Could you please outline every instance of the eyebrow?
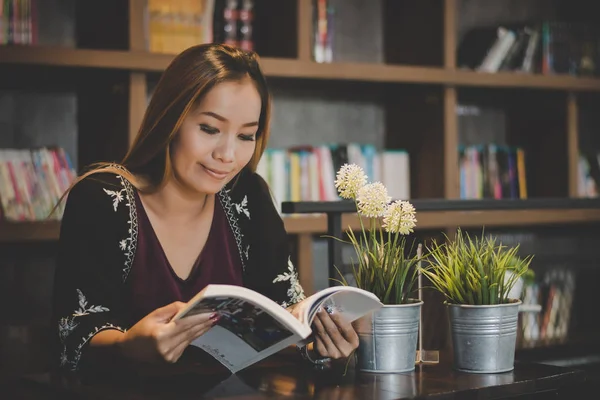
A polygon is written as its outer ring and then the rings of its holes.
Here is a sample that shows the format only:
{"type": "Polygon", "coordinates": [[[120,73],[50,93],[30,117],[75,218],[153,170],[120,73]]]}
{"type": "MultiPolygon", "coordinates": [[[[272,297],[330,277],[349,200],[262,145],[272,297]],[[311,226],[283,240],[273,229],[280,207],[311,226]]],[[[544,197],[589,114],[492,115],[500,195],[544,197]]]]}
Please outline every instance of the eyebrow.
{"type": "MultiPolygon", "coordinates": [[[[224,117],[220,115],[210,111],[204,111],[199,114],[203,114],[214,118],[223,122],[227,122],[228,120],[224,117]]],[[[241,126],[243,127],[249,127],[258,126],[258,121],[254,121],[252,122],[246,123],[241,126]]]]}

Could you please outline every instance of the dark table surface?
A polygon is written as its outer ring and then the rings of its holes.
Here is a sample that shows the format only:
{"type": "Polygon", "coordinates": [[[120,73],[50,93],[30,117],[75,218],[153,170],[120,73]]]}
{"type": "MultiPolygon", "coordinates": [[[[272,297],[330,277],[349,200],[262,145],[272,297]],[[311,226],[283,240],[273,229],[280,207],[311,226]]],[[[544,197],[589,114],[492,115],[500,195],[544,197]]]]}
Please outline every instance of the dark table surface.
{"type": "Polygon", "coordinates": [[[520,398],[525,399],[552,398],[581,398],[573,395],[585,380],[584,371],[540,364],[528,364],[516,363],[514,371],[500,374],[472,374],[457,372],[446,361],[436,365],[418,365],[414,372],[398,374],[373,374],[357,372],[352,366],[346,369],[343,365],[324,371],[316,371],[294,358],[275,356],[235,375],[192,368],[178,370],[173,369],[168,372],[130,375],[121,373],[119,378],[90,377],[83,381],[79,378],[42,374],[0,379],[0,399],[49,399],[53,398],[120,399],[187,399],[210,398],[233,399],[256,399],[275,398],[347,400],[356,399],[405,399],[420,398],[453,399],[459,398],[476,399],[520,398]]]}

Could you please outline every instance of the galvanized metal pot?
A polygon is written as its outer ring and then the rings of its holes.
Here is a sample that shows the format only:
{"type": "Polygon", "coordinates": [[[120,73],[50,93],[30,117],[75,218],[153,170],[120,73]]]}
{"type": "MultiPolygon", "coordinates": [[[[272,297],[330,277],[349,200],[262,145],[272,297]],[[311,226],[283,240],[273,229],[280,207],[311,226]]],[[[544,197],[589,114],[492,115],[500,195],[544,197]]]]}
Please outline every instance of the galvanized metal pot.
{"type": "Polygon", "coordinates": [[[463,305],[447,304],[454,352],[454,368],[460,371],[474,373],[498,373],[512,371],[514,367],[514,359],[517,333],[518,313],[521,300],[514,300],[510,304],[490,305],[463,305]]]}
{"type": "Polygon", "coordinates": [[[385,305],[378,310],[355,321],[354,327],[359,337],[359,346],[357,350],[357,369],[364,372],[387,373],[395,373],[413,371],[415,367],[417,340],[421,306],[423,302],[415,299],[412,303],[400,305],[385,305]]]}

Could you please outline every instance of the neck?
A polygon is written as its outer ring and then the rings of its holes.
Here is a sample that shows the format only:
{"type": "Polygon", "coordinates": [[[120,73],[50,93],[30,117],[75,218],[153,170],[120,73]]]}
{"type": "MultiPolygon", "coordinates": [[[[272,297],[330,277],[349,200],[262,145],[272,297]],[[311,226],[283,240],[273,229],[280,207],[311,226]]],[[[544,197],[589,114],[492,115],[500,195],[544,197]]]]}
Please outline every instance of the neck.
{"type": "Polygon", "coordinates": [[[214,197],[215,196],[204,193],[193,192],[186,188],[178,181],[173,177],[157,191],[144,195],[144,200],[150,203],[149,205],[159,213],[170,218],[186,221],[193,220],[201,216],[214,197]]]}

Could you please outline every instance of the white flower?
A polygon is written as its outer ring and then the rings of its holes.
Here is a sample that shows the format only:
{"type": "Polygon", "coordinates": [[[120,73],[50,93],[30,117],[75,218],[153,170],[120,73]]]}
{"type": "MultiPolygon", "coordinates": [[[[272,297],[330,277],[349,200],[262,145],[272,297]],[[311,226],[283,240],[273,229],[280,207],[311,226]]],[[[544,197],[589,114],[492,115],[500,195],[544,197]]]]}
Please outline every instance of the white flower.
{"type": "Polygon", "coordinates": [[[388,196],[387,188],[380,182],[374,182],[366,185],[360,188],[356,196],[358,213],[368,218],[375,218],[383,216],[384,212],[386,211],[387,205],[392,199],[388,196]]]}
{"type": "Polygon", "coordinates": [[[336,187],[340,196],[345,199],[354,199],[357,195],[359,189],[365,185],[367,181],[367,177],[362,168],[354,164],[344,164],[337,173],[335,184],[336,187]]]}
{"type": "Polygon", "coordinates": [[[413,229],[416,225],[415,208],[410,202],[398,200],[390,204],[384,214],[383,219],[383,227],[386,231],[406,235],[413,231],[413,229]]]}

